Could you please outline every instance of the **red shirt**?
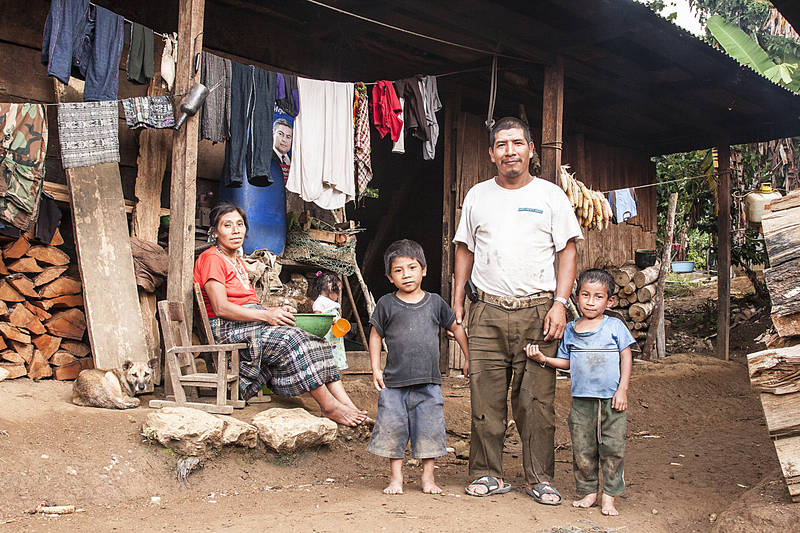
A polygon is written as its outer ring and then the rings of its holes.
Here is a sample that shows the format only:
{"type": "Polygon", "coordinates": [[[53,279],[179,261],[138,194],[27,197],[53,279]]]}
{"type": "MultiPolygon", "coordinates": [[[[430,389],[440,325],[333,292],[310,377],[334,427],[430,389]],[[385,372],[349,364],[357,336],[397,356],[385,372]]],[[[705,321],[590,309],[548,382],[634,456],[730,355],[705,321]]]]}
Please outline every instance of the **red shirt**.
{"type": "Polygon", "coordinates": [[[403,111],[393,85],[391,81],[382,80],[375,83],[372,92],[372,104],[374,124],[382,139],[388,132],[392,140],[396,142],[399,138],[403,125],[403,120],[398,115],[403,111]]]}
{"type": "MultiPolygon", "coordinates": [[[[200,284],[203,298],[209,318],[216,317],[205,289],[205,285],[208,280],[216,280],[224,285],[227,293],[227,299],[236,305],[255,304],[260,303],[248,278],[246,286],[237,276],[236,270],[231,260],[218,251],[216,247],[211,247],[200,254],[196,261],[194,270],[193,281],[200,284]]],[[[237,256],[235,261],[246,278],[246,269],[242,259],[237,256]]]]}

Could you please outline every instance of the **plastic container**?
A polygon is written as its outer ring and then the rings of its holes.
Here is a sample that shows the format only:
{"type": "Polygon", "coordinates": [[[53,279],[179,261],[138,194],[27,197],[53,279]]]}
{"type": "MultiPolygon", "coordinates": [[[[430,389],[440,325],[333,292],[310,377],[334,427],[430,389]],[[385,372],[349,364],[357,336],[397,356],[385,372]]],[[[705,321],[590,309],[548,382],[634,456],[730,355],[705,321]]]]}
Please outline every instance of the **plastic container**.
{"type": "Polygon", "coordinates": [[[346,334],[351,330],[351,325],[349,321],[344,318],[340,318],[335,321],[331,327],[331,332],[334,336],[338,337],[342,337],[346,334]]]}
{"type": "Polygon", "coordinates": [[[689,273],[694,271],[694,261],[672,261],[671,266],[672,272],[677,273],[689,273]]]}
{"type": "Polygon", "coordinates": [[[649,249],[636,249],[635,252],[635,263],[638,268],[643,269],[655,265],[656,261],[656,251],[649,249]]]}
{"type": "Polygon", "coordinates": [[[758,190],[749,192],[745,196],[745,214],[748,221],[753,225],[760,225],[764,215],[770,211],[764,207],[772,201],[782,197],[782,195],[779,191],[772,189],[771,184],[763,182],[758,190]]]}
{"type": "Polygon", "coordinates": [[[224,182],[220,182],[219,196],[221,201],[231,202],[244,210],[248,219],[248,230],[243,243],[243,250],[245,254],[250,254],[257,249],[266,249],[277,255],[281,255],[284,250],[286,235],[286,202],[285,185],[282,179],[275,180],[271,185],[264,187],[251,185],[245,178],[241,187],[235,188],[225,186],[224,182]]]}
{"type": "Polygon", "coordinates": [[[327,314],[311,313],[299,313],[294,315],[296,327],[319,337],[325,336],[330,329],[333,321],[336,315],[331,313],[327,314]]]}

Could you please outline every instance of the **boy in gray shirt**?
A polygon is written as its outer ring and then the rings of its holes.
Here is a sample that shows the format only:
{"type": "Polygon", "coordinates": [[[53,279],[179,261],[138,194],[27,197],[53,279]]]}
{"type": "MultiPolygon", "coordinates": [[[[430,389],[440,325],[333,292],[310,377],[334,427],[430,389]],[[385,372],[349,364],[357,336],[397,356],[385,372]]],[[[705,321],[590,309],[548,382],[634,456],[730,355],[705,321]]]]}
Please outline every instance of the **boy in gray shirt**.
{"type": "Polygon", "coordinates": [[[439,328],[451,330],[465,355],[464,375],[468,375],[468,347],[466,334],[462,326],[455,322],[455,314],[448,304],[438,295],[424,291],[419,287],[427,271],[424,252],[418,243],[405,239],[391,244],[384,253],[385,273],[398,290],[383,296],[378,302],[370,321],[373,326],[368,342],[374,387],[379,391],[378,412],[368,451],[390,459],[391,475],[390,482],[383,492],[387,494],[403,494],[402,462],[409,439],[413,457],[420,459],[423,467],[421,482],[422,491],[429,494],[438,494],[442,492],[434,480],[434,458],[446,455],[444,405],[439,367],[439,328]],[[380,357],[383,338],[388,348],[385,370],[380,369],[380,357]]]}

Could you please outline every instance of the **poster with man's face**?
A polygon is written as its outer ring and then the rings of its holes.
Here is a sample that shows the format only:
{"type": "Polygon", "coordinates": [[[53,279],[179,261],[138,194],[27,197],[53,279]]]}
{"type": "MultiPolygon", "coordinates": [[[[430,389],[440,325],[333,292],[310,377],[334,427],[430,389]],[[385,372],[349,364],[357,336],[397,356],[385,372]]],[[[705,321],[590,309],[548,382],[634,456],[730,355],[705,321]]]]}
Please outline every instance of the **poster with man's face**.
{"type": "Polygon", "coordinates": [[[273,114],[273,159],[277,161],[283,175],[284,181],[288,180],[289,170],[291,162],[291,153],[293,133],[293,118],[287,114],[279,107],[275,106],[273,114]]]}

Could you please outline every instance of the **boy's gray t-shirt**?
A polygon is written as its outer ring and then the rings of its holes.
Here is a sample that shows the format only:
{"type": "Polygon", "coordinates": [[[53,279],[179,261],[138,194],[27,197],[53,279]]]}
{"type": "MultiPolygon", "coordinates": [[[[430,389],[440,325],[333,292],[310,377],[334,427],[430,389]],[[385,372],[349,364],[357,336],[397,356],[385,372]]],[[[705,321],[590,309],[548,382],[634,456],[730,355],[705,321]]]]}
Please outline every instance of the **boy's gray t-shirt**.
{"type": "Polygon", "coordinates": [[[384,371],[384,382],[387,387],[395,388],[420,384],[442,384],[439,366],[439,338],[440,328],[448,329],[455,320],[455,313],[439,295],[426,292],[424,297],[418,302],[413,304],[402,301],[392,292],[380,298],[372,315],[370,321],[380,336],[384,338],[388,349],[386,365],[384,371]]]}

